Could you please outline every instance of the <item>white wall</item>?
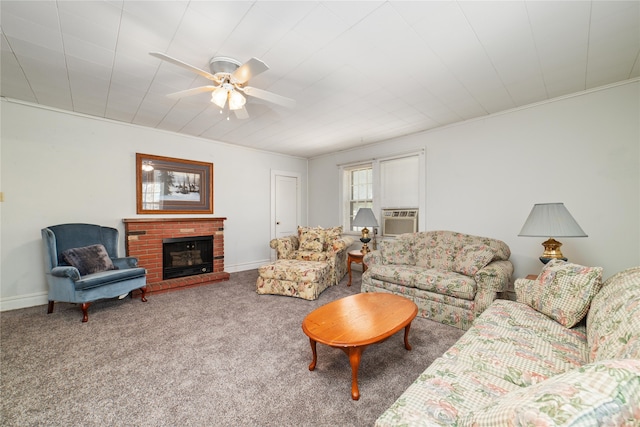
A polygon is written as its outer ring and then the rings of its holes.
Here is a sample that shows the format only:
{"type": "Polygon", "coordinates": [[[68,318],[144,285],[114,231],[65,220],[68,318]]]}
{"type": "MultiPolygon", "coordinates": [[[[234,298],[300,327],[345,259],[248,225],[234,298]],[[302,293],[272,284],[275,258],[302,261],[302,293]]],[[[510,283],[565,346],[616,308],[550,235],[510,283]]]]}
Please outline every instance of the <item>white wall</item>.
{"type": "Polygon", "coordinates": [[[1,131],[1,179],[4,202],[0,203],[1,226],[0,309],[9,309],[47,303],[40,230],[49,225],[73,222],[94,223],[117,228],[121,231],[120,246],[124,255],[124,229],[122,218],[136,218],[135,165],[135,152],[214,163],[214,217],[228,217],[225,226],[225,270],[231,272],[254,268],[270,259],[270,173],[272,169],[299,173],[302,177],[302,218],[306,219],[307,160],[243,148],[193,137],[77,115],[3,100],[1,131]]]}
{"type": "Polygon", "coordinates": [[[311,159],[309,163],[309,223],[328,226],[339,223],[338,211],[339,193],[337,165],[424,148],[426,159],[426,212],[422,212],[426,230],[445,229],[497,238],[506,242],[511,248],[516,278],[539,272],[542,266],[538,259],[543,250],[541,243],[547,239],[517,236],[534,203],[563,202],[587,234],[588,238],[560,238],[563,253],[573,262],[604,267],[605,278],[625,268],[640,265],[640,83],[636,80],[624,84],[572,96],[375,145],[311,159]]]}
{"type": "Polygon", "coordinates": [[[502,239],[511,247],[516,277],[540,271],[541,239],[516,236],[534,203],[562,201],[590,237],[563,240],[563,253],[576,263],[604,266],[606,276],[640,263],[640,83],[636,80],[622,85],[606,88],[387,142],[309,160],[301,159],[237,147],[192,137],[76,115],[3,100],[0,142],[0,182],[5,201],[0,203],[0,310],[46,303],[40,229],[48,225],[70,222],[98,223],[124,230],[121,219],[135,217],[135,152],[203,161],[214,162],[215,217],[227,217],[225,236],[225,269],[230,272],[253,268],[270,259],[270,170],[298,172],[302,177],[302,217],[311,225],[331,226],[339,223],[338,165],[424,149],[426,163],[424,229],[448,229],[502,239]]]}

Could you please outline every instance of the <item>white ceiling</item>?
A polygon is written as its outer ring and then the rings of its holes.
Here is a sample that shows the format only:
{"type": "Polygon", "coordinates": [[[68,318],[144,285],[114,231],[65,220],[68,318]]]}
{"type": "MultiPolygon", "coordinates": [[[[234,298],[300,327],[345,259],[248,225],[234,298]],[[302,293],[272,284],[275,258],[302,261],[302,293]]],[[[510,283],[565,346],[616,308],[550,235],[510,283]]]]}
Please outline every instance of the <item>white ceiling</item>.
{"type": "Polygon", "coordinates": [[[633,78],[640,76],[640,1],[511,1],[507,2],[459,1],[272,1],[0,1],[2,35],[1,96],[85,114],[296,156],[311,157],[430,129],[633,78]],[[176,100],[166,98],[165,94],[208,84],[209,80],[147,54],[152,51],[162,52],[207,71],[212,56],[229,56],[243,62],[254,56],[269,64],[270,69],[251,80],[250,85],[297,100],[297,108],[290,110],[250,98],[247,104],[250,120],[227,119],[211,101],[209,93],[176,100]]]}

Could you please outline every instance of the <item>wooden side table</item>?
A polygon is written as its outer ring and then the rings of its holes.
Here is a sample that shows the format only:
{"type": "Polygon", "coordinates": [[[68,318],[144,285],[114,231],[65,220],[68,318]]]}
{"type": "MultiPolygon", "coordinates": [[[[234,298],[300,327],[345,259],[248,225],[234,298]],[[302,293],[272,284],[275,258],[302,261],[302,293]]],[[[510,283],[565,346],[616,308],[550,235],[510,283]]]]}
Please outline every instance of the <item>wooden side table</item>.
{"type": "Polygon", "coordinates": [[[348,286],[351,286],[352,280],[352,271],[351,266],[352,262],[363,265],[363,272],[365,272],[367,268],[366,264],[363,263],[363,259],[364,255],[360,250],[356,250],[348,252],[348,269],[349,279],[348,286]]]}

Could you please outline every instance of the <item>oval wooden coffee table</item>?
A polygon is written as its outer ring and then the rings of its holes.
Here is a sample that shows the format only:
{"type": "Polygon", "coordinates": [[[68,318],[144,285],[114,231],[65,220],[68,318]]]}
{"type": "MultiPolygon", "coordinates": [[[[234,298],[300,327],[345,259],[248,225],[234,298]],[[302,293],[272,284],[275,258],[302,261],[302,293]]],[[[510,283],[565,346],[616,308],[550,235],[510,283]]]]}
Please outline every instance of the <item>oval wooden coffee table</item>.
{"type": "Polygon", "coordinates": [[[308,370],[312,371],[316,368],[317,357],[316,346],[317,342],[343,350],[348,355],[352,371],[352,380],[351,395],[354,400],[358,400],[360,396],[358,385],[358,371],[362,353],[371,344],[380,343],[404,327],[404,345],[407,350],[411,350],[408,338],[411,323],[418,311],[416,304],[404,297],[385,293],[360,293],[334,301],[318,308],[306,316],[302,323],[302,330],[309,337],[313,358],[308,370]]]}

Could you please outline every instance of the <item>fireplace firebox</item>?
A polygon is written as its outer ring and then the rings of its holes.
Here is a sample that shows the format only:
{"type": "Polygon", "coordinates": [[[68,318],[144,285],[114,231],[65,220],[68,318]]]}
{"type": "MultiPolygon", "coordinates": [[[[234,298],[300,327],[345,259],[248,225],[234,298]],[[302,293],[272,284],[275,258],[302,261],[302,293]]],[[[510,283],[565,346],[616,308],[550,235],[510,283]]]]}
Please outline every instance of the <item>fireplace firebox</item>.
{"type": "Polygon", "coordinates": [[[194,275],[209,273],[213,271],[213,235],[201,236],[177,238],[167,238],[162,240],[163,246],[163,280],[194,275]]]}

